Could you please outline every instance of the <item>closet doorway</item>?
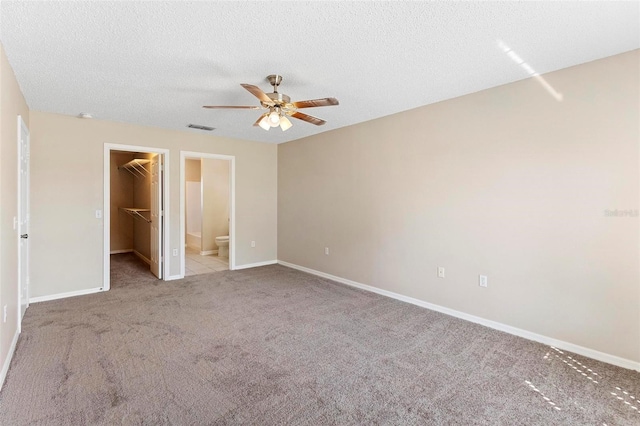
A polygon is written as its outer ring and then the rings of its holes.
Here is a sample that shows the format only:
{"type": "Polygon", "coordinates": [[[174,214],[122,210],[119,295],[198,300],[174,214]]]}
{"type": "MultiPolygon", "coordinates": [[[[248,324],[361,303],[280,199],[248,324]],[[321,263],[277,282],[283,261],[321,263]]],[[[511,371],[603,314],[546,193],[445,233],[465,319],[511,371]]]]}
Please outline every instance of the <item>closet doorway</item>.
{"type": "Polygon", "coordinates": [[[233,269],[235,265],[234,212],[234,157],[222,155],[190,152],[181,152],[181,225],[182,275],[187,276],[233,269]]]}
{"type": "Polygon", "coordinates": [[[168,236],[167,199],[168,178],[167,174],[168,150],[123,145],[105,144],[104,241],[105,246],[104,275],[104,289],[109,290],[111,256],[122,256],[129,253],[148,265],[150,274],[154,275],[159,279],[167,279],[168,265],[166,253],[168,236]]]}

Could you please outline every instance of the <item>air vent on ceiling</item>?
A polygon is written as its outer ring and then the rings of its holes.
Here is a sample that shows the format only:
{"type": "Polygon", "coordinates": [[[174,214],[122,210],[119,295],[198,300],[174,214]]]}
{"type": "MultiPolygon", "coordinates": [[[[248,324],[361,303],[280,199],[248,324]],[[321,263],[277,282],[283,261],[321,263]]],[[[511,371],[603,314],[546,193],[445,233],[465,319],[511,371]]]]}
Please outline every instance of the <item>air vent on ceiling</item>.
{"type": "Polygon", "coordinates": [[[208,131],[212,131],[216,129],[215,128],[207,126],[195,124],[188,124],[188,126],[187,127],[196,129],[208,131]]]}

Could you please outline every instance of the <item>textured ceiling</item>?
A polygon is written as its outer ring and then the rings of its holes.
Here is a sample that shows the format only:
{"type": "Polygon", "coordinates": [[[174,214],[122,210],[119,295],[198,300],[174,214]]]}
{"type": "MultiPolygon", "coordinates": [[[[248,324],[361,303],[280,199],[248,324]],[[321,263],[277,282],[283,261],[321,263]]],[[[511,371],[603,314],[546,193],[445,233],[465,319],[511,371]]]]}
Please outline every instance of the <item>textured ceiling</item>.
{"type": "Polygon", "coordinates": [[[639,2],[286,2],[92,2],[1,2],[0,7],[0,39],[31,109],[73,115],[89,111],[95,118],[198,132],[184,127],[190,122],[217,128],[210,134],[275,143],[284,142],[523,79],[530,74],[499,46],[500,39],[539,74],[640,48],[639,2]],[[247,82],[270,92],[266,76],[275,72],[285,77],[279,91],[299,100],[333,96],[339,99],[341,105],[303,110],[328,121],[321,128],[295,119],[287,133],[276,128],[267,132],[252,125],[261,112],[254,110],[204,110],[201,105],[258,105],[258,101],[239,85],[247,82]]]}

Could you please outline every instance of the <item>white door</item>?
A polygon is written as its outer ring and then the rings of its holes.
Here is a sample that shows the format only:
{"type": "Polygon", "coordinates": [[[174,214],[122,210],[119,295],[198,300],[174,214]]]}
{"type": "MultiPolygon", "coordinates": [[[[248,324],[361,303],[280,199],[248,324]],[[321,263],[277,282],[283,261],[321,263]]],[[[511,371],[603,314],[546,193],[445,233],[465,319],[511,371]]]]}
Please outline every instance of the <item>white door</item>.
{"type": "Polygon", "coordinates": [[[29,172],[30,146],[29,131],[21,116],[18,116],[18,159],[19,163],[18,196],[18,221],[19,243],[19,252],[18,265],[19,273],[20,323],[24,315],[28,306],[29,294],[29,205],[29,172]]]}
{"type": "Polygon", "coordinates": [[[150,217],[151,221],[150,225],[151,231],[151,250],[150,248],[151,262],[150,269],[152,273],[160,279],[162,279],[162,255],[163,249],[162,245],[163,213],[162,207],[163,203],[162,193],[162,172],[162,154],[157,154],[151,160],[151,208],[150,217]]]}

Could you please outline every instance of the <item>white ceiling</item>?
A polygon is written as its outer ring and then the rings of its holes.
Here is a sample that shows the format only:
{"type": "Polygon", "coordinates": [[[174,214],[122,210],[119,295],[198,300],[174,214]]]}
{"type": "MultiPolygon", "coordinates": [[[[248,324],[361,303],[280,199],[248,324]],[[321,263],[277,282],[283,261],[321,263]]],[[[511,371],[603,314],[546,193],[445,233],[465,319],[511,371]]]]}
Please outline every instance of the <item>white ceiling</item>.
{"type": "Polygon", "coordinates": [[[87,111],[97,118],[197,132],[184,127],[189,123],[203,124],[217,128],[211,134],[277,144],[526,78],[529,74],[497,45],[500,39],[539,73],[543,73],[640,48],[640,2],[331,2],[323,1],[301,2],[133,2],[0,2],[0,7],[0,38],[31,110],[74,115],[87,111]],[[240,82],[254,84],[270,92],[266,76],[275,72],[285,77],[279,91],[299,100],[335,96],[341,105],[303,110],[329,122],[321,128],[295,119],[291,130],[272,129],[268,132],[252,125],[261,113],[255,110],[204,110],[201,105],[258,105],[258,100],[240,86],[240,82]]]}

